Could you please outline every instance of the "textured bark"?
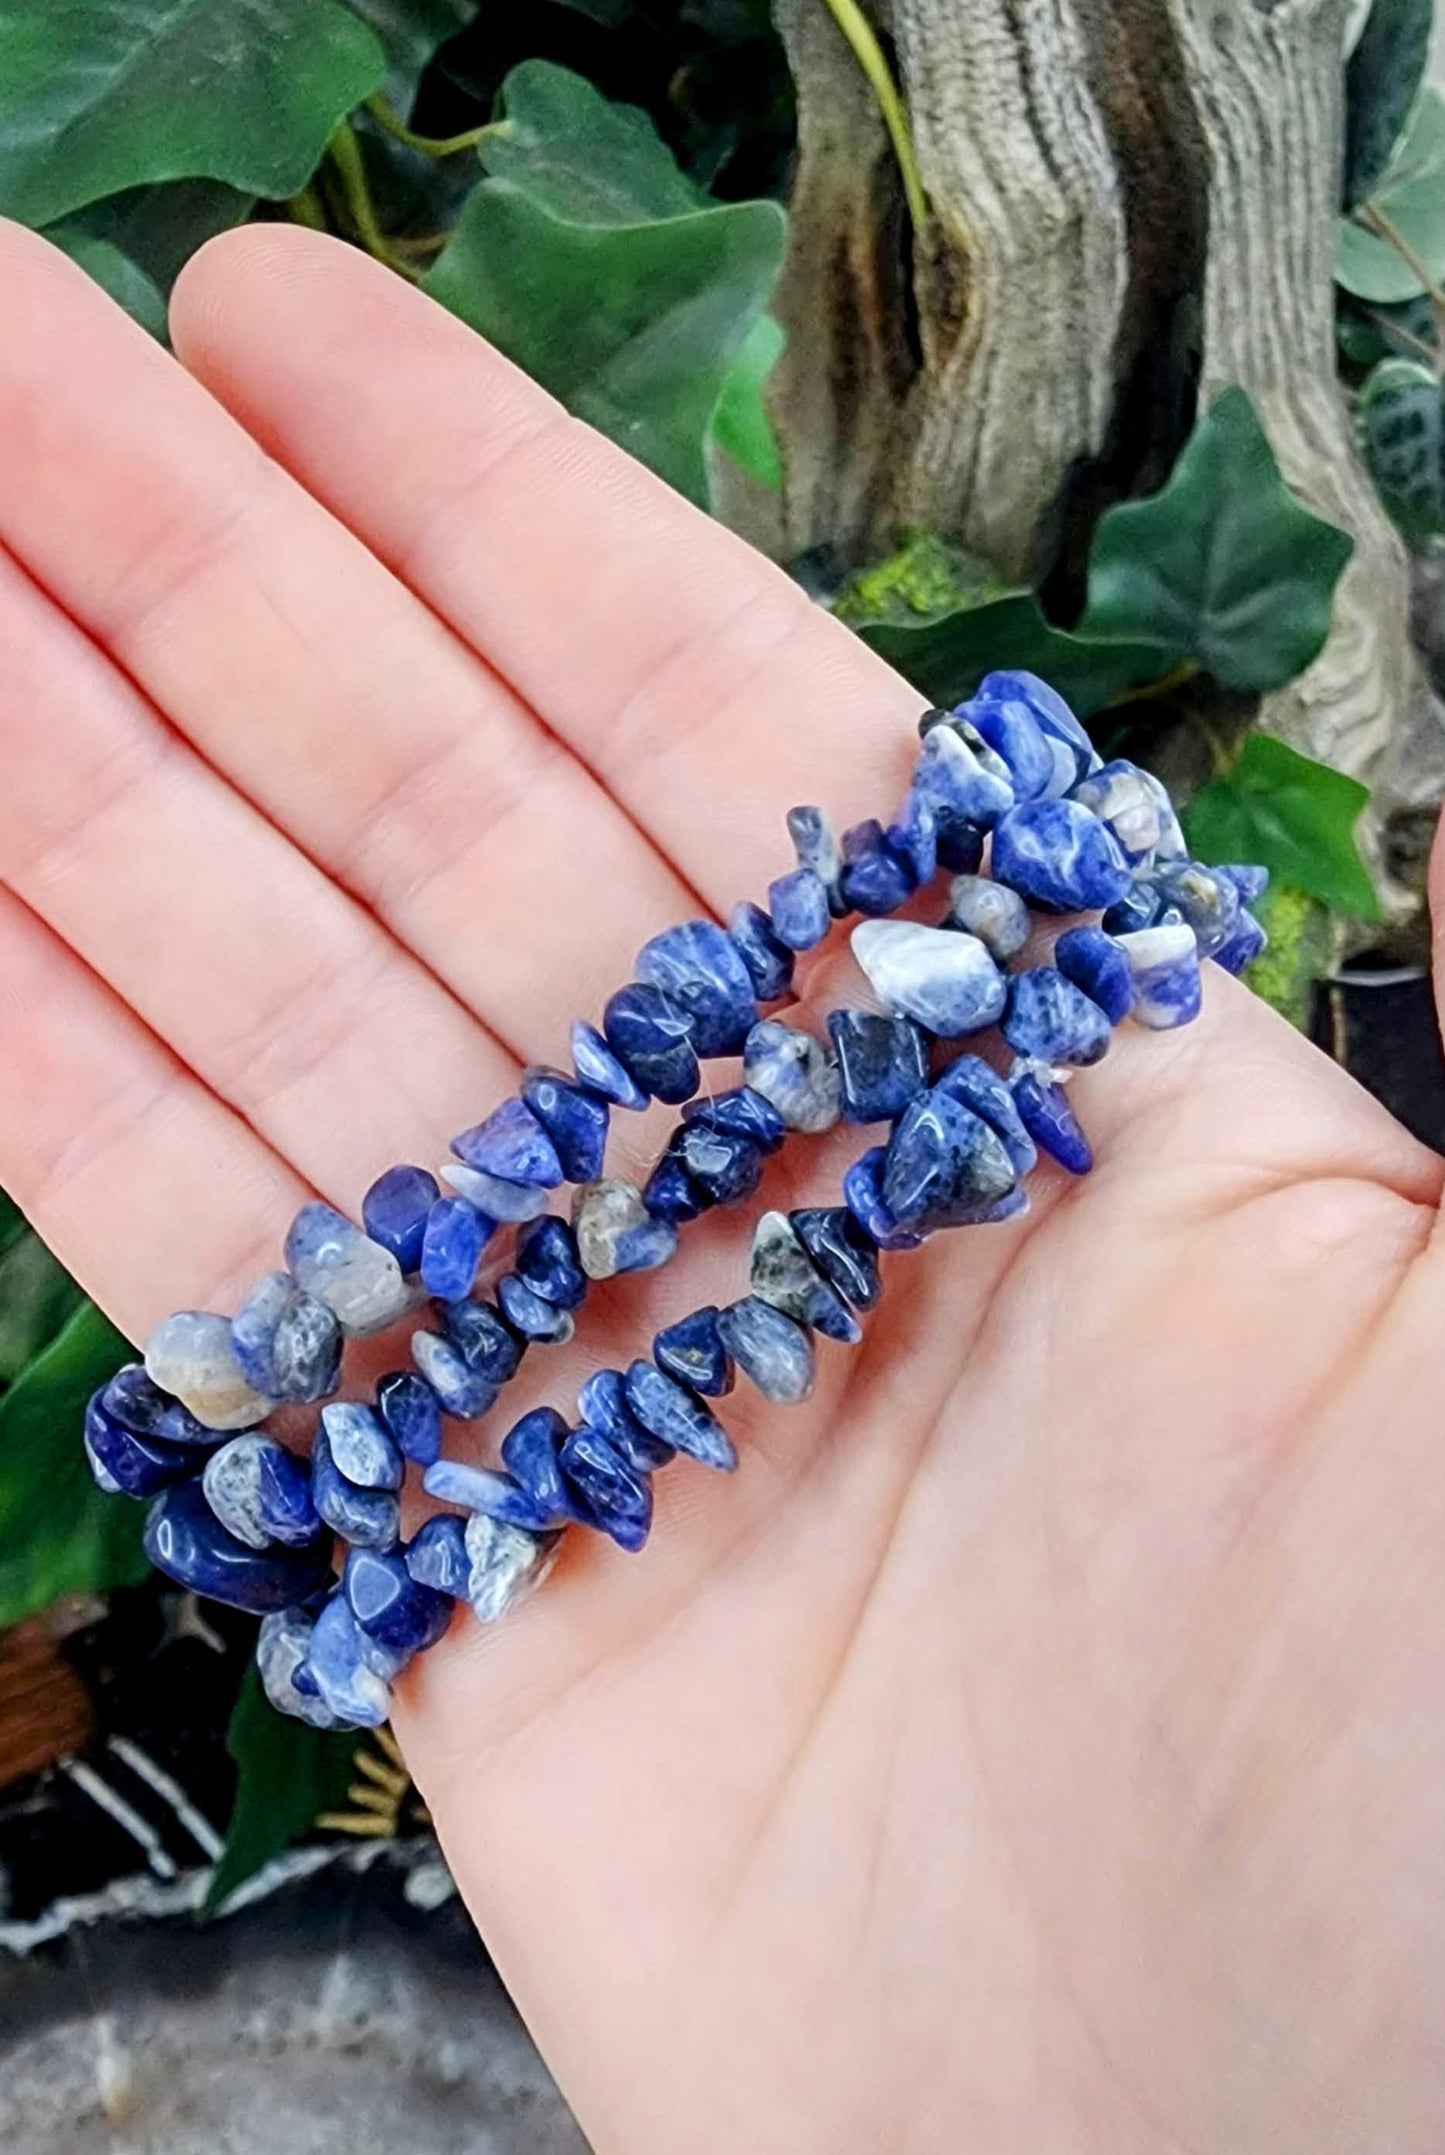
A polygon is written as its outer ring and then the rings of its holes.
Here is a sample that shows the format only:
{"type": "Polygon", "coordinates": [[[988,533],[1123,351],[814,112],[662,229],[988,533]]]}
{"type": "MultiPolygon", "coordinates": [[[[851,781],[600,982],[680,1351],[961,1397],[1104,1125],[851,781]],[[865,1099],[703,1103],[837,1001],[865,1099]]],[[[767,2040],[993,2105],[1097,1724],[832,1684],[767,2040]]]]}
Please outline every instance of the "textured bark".
{"type": "Polygon", "coordinates": [[[1326,651],[1301,679],[1267,701],[1264,722],[1312,753],[1390,785],[1391,748],[1420,686],[1407,635],[1407,559],[1357,459],[1334,365],[1332,275],[1348,0],[872,0],[871,17],[893,55],[932,212],[926,231],[910,233],[891,150],[862,72],[822,0],[776,0],[799,88],[800,152],[789,255],[779,301],[791,340],[773,387],[789,475],[777,543],[793,556],[826,547],[848,564],[883,553],[901,524],[935,527],[1012,576],[1076,578],[1085,536],[1103,505],[1159,485],[1191,425],[1198,398],[1236,381],[1254,397],[1290,484],[1356,539],[1326,651]]]}

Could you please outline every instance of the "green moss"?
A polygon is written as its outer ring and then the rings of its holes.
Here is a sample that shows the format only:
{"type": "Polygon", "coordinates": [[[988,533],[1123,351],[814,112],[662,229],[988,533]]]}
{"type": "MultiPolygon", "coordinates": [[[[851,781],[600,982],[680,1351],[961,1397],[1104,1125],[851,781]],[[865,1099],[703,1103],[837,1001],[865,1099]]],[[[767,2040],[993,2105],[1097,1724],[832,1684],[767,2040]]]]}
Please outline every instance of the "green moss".
{"type": "Polygon", "coordinates": [[[933,621],[1000,596],[1009,588],[985,564],[934,533],[920,530],[905,532],[897,550],[881,562],[858,572],[835,602],[834,612],[850,626],[877,625],[912,626],[933,621]]]}
{"type": "Polygon", "coordinates": [[[1247,971],[1246,978],[1252,989],[1300,1030],[1308,1030],[1314,982],[1328,976],[1338,963],[1340,926],[1336,916],[1314,898],[1288,886],[1273,886],[1255,909],[1269,936],[1270,945],[1247,971]]]}

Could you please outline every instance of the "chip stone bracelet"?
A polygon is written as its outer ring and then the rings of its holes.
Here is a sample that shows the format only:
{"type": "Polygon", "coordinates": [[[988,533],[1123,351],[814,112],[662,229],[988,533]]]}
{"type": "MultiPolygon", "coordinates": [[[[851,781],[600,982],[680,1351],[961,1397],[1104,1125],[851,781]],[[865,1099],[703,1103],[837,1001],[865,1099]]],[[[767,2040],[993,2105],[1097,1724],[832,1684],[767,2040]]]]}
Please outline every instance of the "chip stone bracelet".
{"type": "Polygon", "coordinates": [[[1239,973],[1266,945],[1250,907],[1267,885],[1263,869],[1192,862],[1166,789],[1149,771],[1100,757],[1066,703],[1036,675],[997,671],[955,709],[926,712],[908,794],[892,822],[863,821],[838,837],[821,807],[798,806],[786,818],[796,863],[722,925],[692,920],[651,938],[600,1019],[572,1026],[569,1069],[528,1068],[515,1094],[454,1140],[445,1165],[392,1167],[364,1194],[359,1225],[321,1201],[302,1207],[284,1240],[284,1265],[259,1280],[235,1315],[181,1311],[87,1405],[83,1443],[100,1487],[150,1502],[144,1544],[156,1567],[186,1588],[261,1615],[258,1668],[272,1704],[320,1728],[375,1726],[388,1718],[391,1682],[447,1629],[458,1601],[491,1623],[545,1578],[565,1529],[588,1528],[639,1551],[652,1526],[652,1475],[678,1457],[729,1472],[739,1457],[714,1407],[742,1376],[772,1404],[798,1404],[814,1391],[817,1337],[853,1347],[881,1291],[879,1253],[914,1250],[936,1231],[1018,1218],[1040,1153],[1079,1176],[1094,1159],[1064,1086],[1074,1070],[1100,1061],[1121,1022],[1169,1030],[1199,1014],[1202,960],[1239,973]],[[844,1122],[887,1129],[847,1170],[837,1204],[760,1214],[744,1294],[665,1326],[626,1368],[598,1368],[580,1388],[573,1417],[540,1405],[512,1424],[491,1467],[444,1457],[445,1425],[487,1417],[530,1348],[569,1342],[591,1282],[665,1265],[692,1219],[755,1194],[769,1154],[844,1122]],[[851,950],[881,1009],[834,1008],[823,1039],[761,1011],[790,998],[796,961],[853,914],[851,950]],[[681,1115],[645,1185],[605,1174],[611,1114],[677,1106],[681,1115]],[[406,1366],[381,1376],[367,1401],[338,1399],[347,1341],[388,1332],[422,1313],[406,1366]],[[273,1415],[319,1409],[307,1457],[264,1428],[273,1415]],[[400,1500],[409,1468],[439,1509],[404,1540],[400,1500]],[[932,890],[942,870],[950,879],[940,920],[891,918],[932,890]],[[1023,963],[1040,918],[1062,927],[1045,963],[1023,963]],[[739,1083],[703,1092],[704,1063],[739,1060],[739,1083]],[[992,1062],[956,1044],[988,1033],[1004,1044],[992,1062]],[[477,1284],[499,1250],[507,1263],[487,1298],[477,1284]]]}

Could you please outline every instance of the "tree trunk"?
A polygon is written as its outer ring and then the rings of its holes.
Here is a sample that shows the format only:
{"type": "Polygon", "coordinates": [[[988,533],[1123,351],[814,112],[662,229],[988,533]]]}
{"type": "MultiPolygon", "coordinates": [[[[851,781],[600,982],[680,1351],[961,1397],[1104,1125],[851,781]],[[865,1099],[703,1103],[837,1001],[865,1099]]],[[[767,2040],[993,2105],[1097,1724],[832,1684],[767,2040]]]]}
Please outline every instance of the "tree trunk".
{"type": "Polygon", "coordinates": [[[1335,370],[1332,283],[1348,0],[870,0],[869,14],[896,68],[931,214],[923,231],[910,230],[895,158],[870,87],[823,0],[775,0],[799,89],[800,149],[789,253],[778,301],[790,338],[772,390],[788,476],[777,539],[790,556],[826,548],[847,566],[885,553],[903,525],[938,529],[1007,574],[1077,595],[1088,532],[1105,505],[1161,484],[1203,401],[1231,382],[1251,393],[1290,485],[1356,540],[1325,651],[1305,675],[1266,701],[1262,721],[1297,745],[1383,787],[1383,810],[1411,791],[1421,757],[1400,752],[1407,713],[1439,730],[1409,645],[1407,557],[1358,460],[1335,370]]]}

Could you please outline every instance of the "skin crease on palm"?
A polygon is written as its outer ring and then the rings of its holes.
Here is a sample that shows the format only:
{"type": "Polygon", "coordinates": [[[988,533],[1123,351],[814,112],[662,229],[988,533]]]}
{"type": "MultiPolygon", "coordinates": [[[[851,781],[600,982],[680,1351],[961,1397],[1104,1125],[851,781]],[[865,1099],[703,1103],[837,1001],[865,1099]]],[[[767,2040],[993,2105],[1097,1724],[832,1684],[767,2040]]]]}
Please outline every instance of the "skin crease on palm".
{"type": "MultiPolygon", "coordinates": [[[[1200,1024],[1174,1036],[1126,1031],[1074,1095],[1101,1162],[1084,1184],[1043,1171],[1032,1216],[887,1261],[884,1299],[858,1351],[824,1345],[817,1397],[791,1413],[733,1396],[740,1473],[663,1475],[655,1539],[640,1559],[577,1537],[546,1590],[495,1631],[465,1620],[400,1686],[396,1726],[475,1917],[599,2155],[1194,2155],[1440,2149],[1445,2069],[1445,1257],[1435,1230],[1441,1163],[1235,982],[1212,975],[1200,1024]]],[[[560,1057],[572,1014],[594,1015],[648,933],[761,888],[788,864],[783,811],[818,798],[840,823],[889,807],[904,789],[919,699],[763,562],[578,424],[456,323],[358,255],[297,229],[253,228],[212,243],[178,287],[171,359],[37,238],[0,234],[0,1181],[133,1338],[175,1306],[232,1308],[309,1191],[349,1206],[392,1159],[432,1160],[507,1089],[519,1059],[560,1057]]],[[[533,1355],[515,1407],[552,1397],[695,1302],[738,1293],[747,1224],[704,1222],[675,1267],[595,1299],[575,1352],[533,1355]]],[[[849,1148],[796,1139],[766,1187],[773,1202],[827,1201],[849,1148]]],[[[802,982],[814,1010],[859,988],[844,956],[802,982]]],[[[617,1156],[641,1164],[657,1130],[618,1116],[617,1156]]]]}

